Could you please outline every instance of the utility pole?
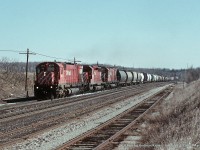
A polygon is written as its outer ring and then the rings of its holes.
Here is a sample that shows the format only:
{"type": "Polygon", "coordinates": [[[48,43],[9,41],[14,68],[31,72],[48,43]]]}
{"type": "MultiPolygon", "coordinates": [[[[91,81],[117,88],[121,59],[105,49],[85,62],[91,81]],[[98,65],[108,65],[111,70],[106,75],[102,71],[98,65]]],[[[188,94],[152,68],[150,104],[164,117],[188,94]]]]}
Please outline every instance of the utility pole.
{"type": "Polygon", "coordinates": [[[26,54],[27,55],[26,68],[26,74],[25,85],[26,97],[28,98],[29,97],[28,90],[28,86],[27,82],[28,78],[28,64],[29,54],[31,54],[35,55],[35,53],[30,53],[29,50],[28,48],[26,53],[18,53],[21,54],[26,54]]]}
{"type": "Polygon", "coordinates": [[[77,60],[76,60],[74,56],[74,64],[78,63],[76,62],[82,62],[77,60]]]}

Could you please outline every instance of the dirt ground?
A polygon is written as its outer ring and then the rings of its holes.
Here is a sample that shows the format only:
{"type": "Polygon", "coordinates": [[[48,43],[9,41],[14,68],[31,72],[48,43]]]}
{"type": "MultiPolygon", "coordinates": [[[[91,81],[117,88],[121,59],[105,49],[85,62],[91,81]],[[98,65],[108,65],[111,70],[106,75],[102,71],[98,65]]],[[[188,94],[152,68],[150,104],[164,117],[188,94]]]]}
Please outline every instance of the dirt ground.
{"type": "MultiPolygon", "coordinates": [[[[25,74],[23,73],[12,73],[6,74],[1,72],[0,75],[0,100],[9,98],[24,97],[26,96],[25,85],[25,74]]],[[[34,76],[33,73],[29,73],[28,76],[28,87],[29,95],[32,96],[33,94],[34,76]]]]}

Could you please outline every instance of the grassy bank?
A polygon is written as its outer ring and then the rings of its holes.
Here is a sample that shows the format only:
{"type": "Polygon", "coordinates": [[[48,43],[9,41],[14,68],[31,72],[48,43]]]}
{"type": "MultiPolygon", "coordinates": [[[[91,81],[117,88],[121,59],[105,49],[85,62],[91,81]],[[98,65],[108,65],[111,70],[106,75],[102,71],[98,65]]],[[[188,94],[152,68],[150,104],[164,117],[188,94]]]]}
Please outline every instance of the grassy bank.
{"type": "MultiPolygon", "coordinates": [[[[6,72],[1,71],[0,74],[0,99],[3,99],[15,97],[24,97],[26,95],[25,88],[25,75],[24,73],[14,72],[6,72]]],[[[33,73],[29,73],[28,78],[28,87],[30,95],[33,95],[33,73]]]]}
{"type": "Polygon", "coordinates": [[[183,88],[183,85],[177,85],[174,90],[170,97],[160,105],[157,108],[155,112],[145,117],[146,126],[142,130],[142,136],[141,143],[145,145],[151,145],[150,149],[175,150],[184,150],[200,149],[200,144],[198,148],[198,144],[200,143],[200,109],[199,111],[200,103],[200,80],[191,83],[183,88]]]}

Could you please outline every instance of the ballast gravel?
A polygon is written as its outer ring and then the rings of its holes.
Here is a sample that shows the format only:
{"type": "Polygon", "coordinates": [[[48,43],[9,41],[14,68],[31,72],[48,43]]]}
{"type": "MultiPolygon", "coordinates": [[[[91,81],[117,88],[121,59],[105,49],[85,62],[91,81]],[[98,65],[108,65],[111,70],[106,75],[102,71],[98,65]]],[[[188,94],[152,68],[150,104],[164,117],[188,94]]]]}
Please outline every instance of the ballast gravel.
{"type": "Polygon", "coordinates": [[[14,145],[12,145],[2,148],[5,150],[36,150],[45,150],[54,149],[60,146],[64,143],[91,129],[96,127],[101,124],[111,119],[121,113],[132,107],[138,103],[158,92],[164,89],[170,85],[166,85],[166,86],[156,88],[144,93],[127,99],[121,102],[105,107],[102,109],[92,113],[85,115],[80,118],[74,119],[70,121],[70,120],[65,124],[56,128],[54,128],[39,135],[36,135],[14,145]]]}

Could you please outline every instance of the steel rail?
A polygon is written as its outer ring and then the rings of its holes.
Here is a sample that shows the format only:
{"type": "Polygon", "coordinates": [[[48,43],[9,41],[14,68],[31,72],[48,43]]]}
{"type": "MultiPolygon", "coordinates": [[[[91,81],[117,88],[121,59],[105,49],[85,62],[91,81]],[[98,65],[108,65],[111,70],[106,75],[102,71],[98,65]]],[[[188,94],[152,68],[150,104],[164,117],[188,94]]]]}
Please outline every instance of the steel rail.
{"type": "MultiPolygon", "coordinates": [[[[158,95],[158,93],[156,94],[155,94],[149,98],[148,98],[131,108],[119,115],[110,120],[105,123],[101,125],[96,128],[93,129],[88,132],[87,132],[68,142],[62,146],[58,148],[58,150],[69,149],[71,148],[69,147],[73,145],[75,146],[74,148],[80,144],[81,146],[80,142],[85,140],[84,139],[91,136],[92,135],[94,135],[107,126],[114,122],[118,119],[122,117],[126,114],[136,109],[146,102],[151,99],[157,95],[158,95]]],[[[101,144],[95,148],[96,147],[92,147],[93,144],[91,144],[88,148],[86,143],[85,145],[89,150],[91,145],[91,149],[98,149],[104,147],[111,141],[120,135],[126,130],[133,125],[136,121],[140,119],[143,115],[141,116],[139,116],[137,120],[137,117],[136,120],[131,123],[132,124],[126,126],[125,128],[120,131],[117,132],[117,133],[106,140],[101,144]]],[[[151,109],[150,108],[146,110],[141,114],[143,114],[145,112],[149,112],[147,111],[151,109]]],[[[153,102],[152,105],[153,106],[154,106],[158,103],[153,102]]],[[[161,99],[165,96],[161,96],[163,97],[159,99],[161,99]]],[[[84,145],[85,144],[81,145],[84,146],[84,145]]],[[[81,148],[85,149],[82,147],[81,147],[81,148]]],[[[160,93],[162,92],[158,92],[160,93]]]]}
{"type": "Polygon", "coordinates": [[[63,104],[64,103],[55,106],[53,107],[48,107],[44,109],[40,109],[36,108],[36,110],[31,110],[33,111],[29,110],[30,111],[26,110],[27,111],[29,112],[27,113],[22,113],[15,115],[13,115],[10,117],[0,119],[0,123],[2,123],[6,121],[17,119],[24,117],[25,117],[48,111],[56,110],[57,109],[61,109],[66,107],[70,105],[73,105],[84,102],[85,101],[94,100],[92,99],[102,98],[113,95],[120,94],[124,92],[126,92],[134,90],[139,90],[136,88],[131,88],[127,89],[118,91],[115,91],[111,93],[103,94],[97,96],[84,98],[85,99],[80,98],[76,99],[71,99],[73,100],[69,102],[67,101],[63,104]]]}
{"type": "Polygon", "coordinates": [[[122,91],[126,91],[128,89],[132,89],[137,88],[135,89],[142,88],[144,87],[142,86],[133,86],[131,87],[126,87],[118,89],[112,90],[107,91],[98,93],[97,94],[85,95],[84,96],[67,98],[51,101],[40,102],[32,104],[33,103],[29,104],[30,103],[23,105],[18,106],[14,106],[10,108],[8,108],[0,109],[0,113],[3,115],[0,115],[0,119],[7,118],[13,116],[11,117],[18,115],[23,114],[27,112],[29,113],[33,111],[37,111],[43,109],[45,109],[58,106],[61,105],[72,103],[76,101],[82,100],[90,98],[93,98],[101,95],[104,96],[108,94],[115,93],[122,91]]]}
{"type": "Polygon", "coordinates": [[[113,144],[111,143],[115,141],[114,140],[120,136],[132,127],[138,122],[138,120],[142,119],[144,116],[145,115],[150,112],[152,108],[153,108],[165,98],[169,95],[169,93],[165,93],[164,95],[157,100],[153,101],[152,105],[147,109],[137,118],[121,130],[116,133],[108,139],[96,147],[94,150],[98,150],[102,149],[110,144],[113,144]]]}
{"type": "MultiPolygon", "coordinates": [[[[56,121],[56,119],[54,118],[52,118],[48,121],[52,122],[53,119],[55,123],[56,121]]],[[[15,133],[14,129],[12,132],[8,133],[7,132],[7,136],[9,134],[14,134],[15,133]]],[[[29,128],[33,128],[32,127],[30,124],[29,128]]],[[[134,94],[130,96],[132,96],[137,93],[131,93],[134,94]]],[[[16,130],[16,133],[19,131],[21,130],[16,130]]],[[[142,89],[141,93],[143,91],[142,89]]],[[[118,93],[123,93],[121,92],[120,92],[118,93]]],[[[4,135],[6,136],[5,133],[4,135]]],[[[126,95],[125,97],[127,97],[126,95]]],[[[40,125],[39,123],[38,125],[40,125]]],[[[28,129],[27,127],[26,129],[28,129]]],[[[131,91],[131,90],[130,89],[130,91],[131,91]]],[[[119,98],[120,98],[120,97],[119,96],[119,98]]],[[[102,106],[103,108],[103,105],[102,106]]],[[[82,113],[82,112],[81,111],[81,113],[82,113]]],[[[59,117],[58,118],[59,120],[59,117]]],[[[45,122],[45,121],[44,120],[44,122],[45,122]]],[[[24,129],[25,129],[25,128],[24,127],[24,129]]],[[[23,129],[22,130],[23,132],[23,129]]],[[[2,134],[2,136],[3,136],[3,135],[2,134]]]]}

